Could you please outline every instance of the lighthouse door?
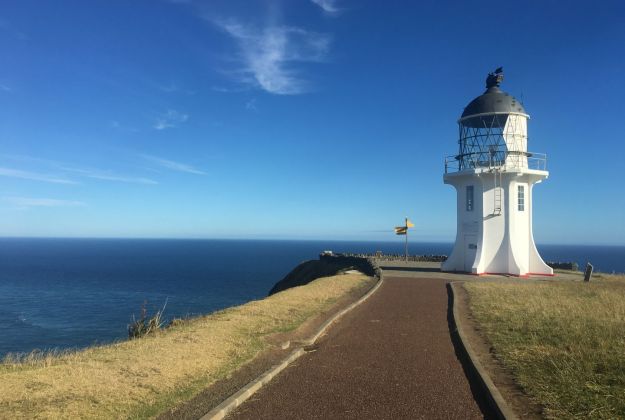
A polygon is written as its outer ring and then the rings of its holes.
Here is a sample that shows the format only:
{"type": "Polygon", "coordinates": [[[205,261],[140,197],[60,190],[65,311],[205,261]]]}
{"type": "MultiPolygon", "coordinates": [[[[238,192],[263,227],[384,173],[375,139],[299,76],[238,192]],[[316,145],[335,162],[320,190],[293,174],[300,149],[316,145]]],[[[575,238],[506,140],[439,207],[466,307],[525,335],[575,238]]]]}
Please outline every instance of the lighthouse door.
{"type": "Polygon", "coordinates": [[[476,235],[464,235],[464,271],[471,272],[473,264],[474,263],[477,249],[477,239],[476,235]]]}

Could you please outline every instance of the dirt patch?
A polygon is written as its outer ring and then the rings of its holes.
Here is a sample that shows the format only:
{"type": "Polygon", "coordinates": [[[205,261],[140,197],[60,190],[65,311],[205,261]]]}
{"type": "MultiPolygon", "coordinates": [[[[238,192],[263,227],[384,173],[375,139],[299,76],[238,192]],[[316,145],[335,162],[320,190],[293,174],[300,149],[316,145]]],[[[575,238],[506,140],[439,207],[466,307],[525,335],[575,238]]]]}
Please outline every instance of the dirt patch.
{"type": "Polygon", "coordinates": [[[527,396],[515,381],[511,372],[495,357],[490,344],[482,333],[478,324],[472,315],[469,306],[469,295],[461,283],[461,287],[455,287],[456,294],[455,298],[459,315],[463,317],[463,324],[466,326],[465,333],[471,347],[479,359],[480,362],[503,397],[509,406],[519,418],[528,419],[542,419],[544,410],[542,406],[537,403],[527,396]]]}
{"type": "Polygon", "coordinates": [[[263,352],[224,379],[216,382],[206,388],[189,401],[157,416],[158,420],[190,419],[197,420],[234,393],[266,371],[272,366],[282,361],[302,341],[314,335],[325,321],[367,293],[376,283],[376,279],[371,278],[360,287],[343,296],[329,309],[306,321],[294,331],[274,334],[266,338],[271,345],[269,349],[263,352]]]}

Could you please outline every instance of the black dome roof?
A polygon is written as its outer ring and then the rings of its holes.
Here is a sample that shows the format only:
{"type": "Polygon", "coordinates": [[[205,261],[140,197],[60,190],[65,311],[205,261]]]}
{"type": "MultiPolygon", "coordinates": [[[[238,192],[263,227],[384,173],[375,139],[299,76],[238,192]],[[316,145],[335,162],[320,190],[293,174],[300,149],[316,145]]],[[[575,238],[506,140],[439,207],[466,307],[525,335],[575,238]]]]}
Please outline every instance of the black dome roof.
{"type": "Polygon", "coordinates": [[[461,118],[467,117],[472,115],[490,113],[520,113],[527,114],[522,104],[509,94],[504,92],[496,86],[487,89],[485,93],[472,100],[465,108],[462,114],[461,118]]]}
{"type": "Polygon", "coordinates": [[[503,70],[500,66],[495,72],[489,74],[486,80],[486,85],[487,89],[484,93],[473,100],[466,106],[462,114],[461,119],[467,117],[478,114],[487,114],[518,113],[527,114],[523,105],[512,96],[502,91],[499,86],[503,79],[503,70]]]}

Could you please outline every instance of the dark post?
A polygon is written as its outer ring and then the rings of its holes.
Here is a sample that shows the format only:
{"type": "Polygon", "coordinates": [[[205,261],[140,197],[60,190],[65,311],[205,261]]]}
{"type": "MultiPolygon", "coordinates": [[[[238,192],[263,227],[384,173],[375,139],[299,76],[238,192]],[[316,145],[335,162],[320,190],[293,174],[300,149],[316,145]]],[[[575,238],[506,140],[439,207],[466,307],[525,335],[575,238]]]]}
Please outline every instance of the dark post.
{"type": "Polygon", "coordinates": [[[589,282],[591,279],[592,274],[594,269],[593,265],[588,262],[585,270],[584,277],[584,282],[589,282]]]}
{"type": "Polygon", "coordinates": [[[406,232],[405,235],[405,260],[407,263],[408,259],[408,219],[406,216],[405,221],[406,232]]]}

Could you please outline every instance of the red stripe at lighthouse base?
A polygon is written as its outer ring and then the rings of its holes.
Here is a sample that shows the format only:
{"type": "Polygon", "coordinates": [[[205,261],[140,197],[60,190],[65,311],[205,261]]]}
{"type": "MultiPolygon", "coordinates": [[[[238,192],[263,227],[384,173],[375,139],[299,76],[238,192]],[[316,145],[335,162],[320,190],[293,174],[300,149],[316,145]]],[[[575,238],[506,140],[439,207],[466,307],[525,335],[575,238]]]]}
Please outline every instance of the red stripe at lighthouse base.
{"type": "Polygon", "coordinates": [[[555,277],[555,274],[530,273],[523,274],[523,275],[508,273],[485,272],[484,272],[480,273],[470,273],[470,274],[479,276],[492,275],[504,275],[522,278],[528,278],[531,276],[542,276],[555,277]]]}
{"type": "Polygon", "coordinates": [[[442,271],[440,272],[447,273],[454,273],[458,274],[462,273],[470,275],[478,276],[495,275],[510,276],[522,278],[528,278],[532,276],[536,276],[555,277],[557,274],[535,273],[528,273],[521,275],[509,273],[493,272],[489,272],[475,273],[464,271],[442,271]]]}

